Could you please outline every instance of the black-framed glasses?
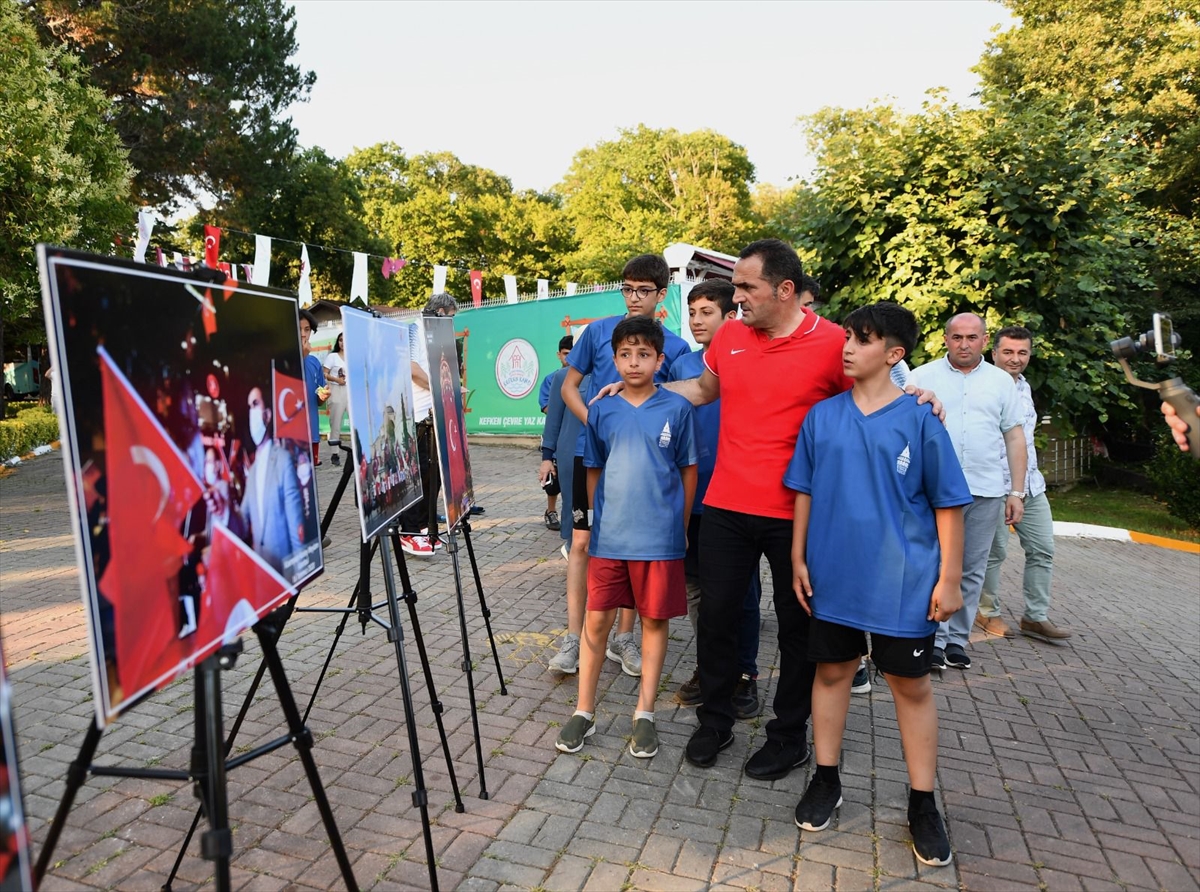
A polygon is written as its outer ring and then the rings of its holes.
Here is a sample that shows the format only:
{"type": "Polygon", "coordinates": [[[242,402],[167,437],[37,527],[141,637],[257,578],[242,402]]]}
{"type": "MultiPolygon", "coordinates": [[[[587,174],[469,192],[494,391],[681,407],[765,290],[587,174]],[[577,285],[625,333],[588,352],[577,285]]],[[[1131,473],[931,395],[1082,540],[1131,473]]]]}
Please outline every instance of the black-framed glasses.
{"type": "Polygon", "coordinates": [[[635,294],[644,299],[648,298],[658,293],[659,289],[645,286],[636,288],[628,285],[621,285],[620,291],[624,297],[629,297],[635,294]]]}

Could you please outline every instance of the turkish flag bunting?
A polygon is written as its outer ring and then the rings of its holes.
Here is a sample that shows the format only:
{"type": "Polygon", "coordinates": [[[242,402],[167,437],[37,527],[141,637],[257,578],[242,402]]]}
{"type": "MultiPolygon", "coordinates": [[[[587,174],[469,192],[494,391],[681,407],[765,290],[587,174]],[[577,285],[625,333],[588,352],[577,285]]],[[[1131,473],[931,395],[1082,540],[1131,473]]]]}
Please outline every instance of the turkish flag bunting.
{"type": "Polygon", "coordinates": [[[205,248],[204,261],[206,266],[217,269],[218,263],[221,229],[215,226],[205,225],[205,248]]]}
{"type": "Polygon", "coordinates": [[[206,587],[200,612],[197,640],[211,645],[232,641],[295,590],[247,545],[218,523],[213,525],[211,544],[206,567],[206,587]]]}
{"type": "Polygon", "coordinates": [[[122,695],[112,700],[129,699],[150,688],[159,688],[170,681],[190,655],[191,642],[180,640],[179,570],[192,545],[180,534],[181,525],[203,493],[201,485],[181,453],[130,386],[103,348],[99,348],[104,414],[110,560],[98,587],[112,606],[117,669],[122,695]]]}
{"type": "Polygon", "coordinates": [[[469,274],[470,276],[470,286],[473,305],[480,308],[482,299],[482,275],[480,271],[476,270],[471,270],[469,274]]]}
{"type": "Polygon", "coordinates": [[[291,439],[309,443],[311,439],[306,403],[307,393],[303,380],[292,377],[273,369],[273,393],[272,411],[275,431],[274,436],[278,439],[291,439]]]}

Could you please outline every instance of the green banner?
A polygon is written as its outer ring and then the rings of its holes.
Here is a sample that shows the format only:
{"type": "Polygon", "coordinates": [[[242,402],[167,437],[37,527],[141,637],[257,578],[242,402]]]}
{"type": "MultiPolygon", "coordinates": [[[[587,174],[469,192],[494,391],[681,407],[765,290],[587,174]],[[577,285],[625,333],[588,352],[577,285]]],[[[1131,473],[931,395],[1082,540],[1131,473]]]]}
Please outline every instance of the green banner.
{"type": "MultiPolygon", "coordinates": [[[[462,310],[455,316],[455,332],[464,339],[465,385],[471,393],[465,410],[468,433],[540,435],[545,419],[537,402],[542,380],[560,367],[557,355],[558,340],[568,333],[577,336],[591,321],[625,313],[625,304],[618,290],[462,310]]],[[[680,285],[672,284],[657,316],[672,332],[681,333],[680,285]]]]}

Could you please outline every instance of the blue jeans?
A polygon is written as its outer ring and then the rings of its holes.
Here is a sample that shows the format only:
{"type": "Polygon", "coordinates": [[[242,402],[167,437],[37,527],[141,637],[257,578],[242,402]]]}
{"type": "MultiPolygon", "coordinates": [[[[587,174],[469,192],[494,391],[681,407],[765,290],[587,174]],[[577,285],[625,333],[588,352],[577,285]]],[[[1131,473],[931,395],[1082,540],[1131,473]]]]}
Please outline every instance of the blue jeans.
{"type": "MultiPolygon", "coordinates": [[[[1053,520],[1047,496],[1043,493],[1026,500],[1022,520],[1014,526],[1025,555],[1025,564],[1023,577],[1024,619],[1036,622],[1046,621],[1050,604],[1054,550],[1053,520]]],[[[1010,535],[1002,517],[993,540],[979,604],[979,613],[984,616],[993,617],[1000,615],[1000,568],[1006,557],[1010,535]]]]}
{"type": "Polygon", "coordinates": [[[1003,522],[1006,502],[1006,497],[975,497],[972,503],[963,509],[964,529],[964,544],[962,582],[961,588],[963,607],[947,621],[940,624],[936,633],[935,646],[944,649],[950,642],[966,648],[978,608],[989,556],[998,524],[1003,522]]]}

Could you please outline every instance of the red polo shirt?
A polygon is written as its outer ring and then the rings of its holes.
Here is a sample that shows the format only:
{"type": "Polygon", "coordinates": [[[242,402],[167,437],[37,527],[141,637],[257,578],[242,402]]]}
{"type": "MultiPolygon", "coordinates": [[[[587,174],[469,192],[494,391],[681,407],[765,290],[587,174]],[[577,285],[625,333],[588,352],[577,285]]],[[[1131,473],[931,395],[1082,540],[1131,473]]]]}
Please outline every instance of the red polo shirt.
{"type": "Polygon", "coordinates": [[[790,336],[772,339],[761,331],[734,320],[720,327],[703,356],[708,369],[720,379],[720,424],[716,465],[704,504],[732,511],[782,519],[794,517],[795,493],[783,484],[783,475],[791,459],[804,418],[815,403],[849,389],[853,382],[843,374],[842,355],[845,329],[806,310],[800,324],[790,336]]]}

